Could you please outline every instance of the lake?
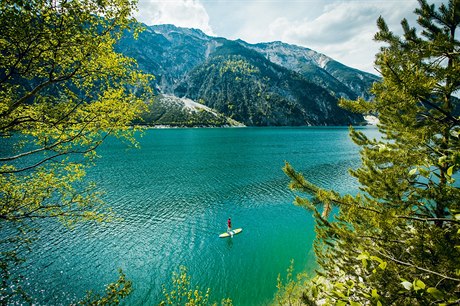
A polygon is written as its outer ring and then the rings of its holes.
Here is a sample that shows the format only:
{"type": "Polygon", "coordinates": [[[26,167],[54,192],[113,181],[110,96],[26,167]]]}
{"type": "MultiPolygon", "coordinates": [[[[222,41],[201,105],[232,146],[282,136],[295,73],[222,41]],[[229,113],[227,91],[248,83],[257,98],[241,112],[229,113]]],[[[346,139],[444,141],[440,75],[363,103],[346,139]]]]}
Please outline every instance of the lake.
{"type": "MultiPolygon", "coordinates": [[[[273,301],[279,272],[283,277],[293,258],[295,271],[312,271],[315,267],[312,245],[314,237],[313,219],[311,213],[292,204],[295,194],[287,188],[289,180],[281,170],[286,160],[315,184],[344,193],[357,191],[357,182],[349,176],[347,169],[359,167],[358,147],[349,139],[347,127],[303,127],[299,128],[162,129],[148,129],[140,140],[141,149],[129,148],[119,140],[109,139],[98,150],[100,157],[88,172],[87,179],[96,182],[99,190],[105,192],[103,198],[120,218],[108,224],[80,224],[72,231],[52,222],[40,232],[27,271],[30,287],[38,297],[37,303],[65,304],[81,296],[86,289],[102,290],[104,285],[117,279],[117,268],[122,268],[129,279],[133,281],[134,292],[124,301],[124,305],[154,305],[162,300],[162,284],[170,284],[173,271],[177,271],[181,265],[186,266],[194,284],[199,285],[202,289],[211,288],[211,299],[220,301],[223,297],[230,297],[236,305],[265,305],[273,301]],[[222,239],[217,236],[226,230],[226,219],[232,217],[234,228],[242,227],[244,232],[231,238],[222,239]]],[[[368,133],[377,135],[377,129],[370,127],[361,127],[368,133]]]]}

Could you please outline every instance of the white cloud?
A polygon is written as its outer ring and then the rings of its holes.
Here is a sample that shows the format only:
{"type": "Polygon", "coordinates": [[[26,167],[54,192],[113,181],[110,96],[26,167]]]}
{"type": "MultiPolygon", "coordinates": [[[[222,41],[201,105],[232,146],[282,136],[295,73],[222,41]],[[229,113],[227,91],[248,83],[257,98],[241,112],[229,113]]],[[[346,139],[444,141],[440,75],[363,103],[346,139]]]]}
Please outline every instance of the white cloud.
{"type": "MultiPolygon", "coordinates": [[[[412,26],[416,25],[415,20],[414,9],[419,6],[416,0],[139,0],[139,12],[136,17],[141,21],[149,25],[167,23],[174,24],[178,26],[198,28],[213,36],[219,35],[231,39],[242,39],[251,43],[274,41],[278,40],[307,47],[331,57],[348,66],[375,73],[373,67],[374,57],[379,49],[379,44],[373,41],[374,35],[377,31],[376,20],[381,14],[387,22],[391,30],[400,33],[400,22],[403,18],[407,18],[412,26]]],[[[438,5],[448,0],[430,0],[438,5]]]]}
{"type": "Polygon", "coordinates": [[[209,23],[209,16],[202,3],[198,0],[161,0],[157,1],[153,0],[140,0],[138,4],[138,12],[133,16],[140,21],[148,25],[165,24],[173,24],[180,27],[197,28],[209,35],[214,35],[213,31],[209,23]]]}
{"type": "Polygon", "coordinates": [[[287,42],[301,45],[323,53],[347,65],[370,72],[375,72],[373,68],[374,57],[379,48],[379,44],[373,41],[374,35],[377,31],[376,21],[379,16],[383,16],[390,28],[399,31],[400,27],[399,23],[403,17],[410,17],[417,4],[415,0],[405,1],[339,1],[325,6],[322,13],[313,19],[292,20],[284,17],[274,20],[269,27],[269,36],[287,42]]]}

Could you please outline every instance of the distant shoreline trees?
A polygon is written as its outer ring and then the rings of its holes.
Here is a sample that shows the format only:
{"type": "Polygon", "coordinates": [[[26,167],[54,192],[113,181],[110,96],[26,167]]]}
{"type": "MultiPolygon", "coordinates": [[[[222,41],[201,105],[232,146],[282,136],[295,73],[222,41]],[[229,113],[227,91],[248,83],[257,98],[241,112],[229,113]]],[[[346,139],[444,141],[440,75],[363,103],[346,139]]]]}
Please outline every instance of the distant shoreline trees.
{"type": "Polygon", "coordinates": [[[460,42],[456,36],[460,20],[460,0],[451,0],[437,7],[424,0],[419,0],[419,7],[415,11],[421,31],[411,27],[405,19],[401,22],[404,34],[400,37],[389,30],[383,18],[378,18],[379,31],[374,38],[385,45],[377,56],[375,63],[384,80],[374,84],[372,91],[376,101],[368,102],[363,100],[339,102],[346,108],[364,114],[377,114],[380,120],[379,129],[382,139],[370,139],[364,133],[351,129],[351,138],[361,149],[362,166],[350,173],[359,180],[361,192],[355,196],[345,195],[313,185],[287,162],[284,171],[291,179],[290,189],[306,193],[310,197],[297,197],[295,203],[312,211],[316,219],[317,238],[314,247],[320,269],[316,277],[306,286],[300,299],[303,304],[314,305],[318,302],[335,305],[451,305],[460,303],[460,192],[457,173],[460,168],[460,105],[458,97],[460,86],[460,42]],[[329,216],[334,205],[340,209],[334,216],[329,216]]]}
{"type": "MultiPolygon", "coordinates": [[[[34,1],[0,0],[0,141],[4,146],[0,151],[0,273],[0,304],[32,300],[22,285],[20,277],[11,273],[12,268],[23,261],[21,250],[27,249],[34,234],[29,220],[48,218],[58,219],[67,226],[80,221],[100,221],[106,219],[110,214],[91,185],[82,182],[87,164],[95,158],[95,150],[109,134],[134,142],[133,134],[135,130],[129,127],[130,122],[140,115],[151,92],[148,84],[150,76],[138,72],[136,64],[133,60],[114,51],[114,45],[125,30],[130,29],[136,34],[141,30],[130,15],[137,5],[135,0],[90,0],[84,1],[62,0],[38,0],[34,1]]],[[[122,273],[118,285],[129,285],[122,273]]],[[[123,296],[126,291],[119,290],[123,296]]]]}

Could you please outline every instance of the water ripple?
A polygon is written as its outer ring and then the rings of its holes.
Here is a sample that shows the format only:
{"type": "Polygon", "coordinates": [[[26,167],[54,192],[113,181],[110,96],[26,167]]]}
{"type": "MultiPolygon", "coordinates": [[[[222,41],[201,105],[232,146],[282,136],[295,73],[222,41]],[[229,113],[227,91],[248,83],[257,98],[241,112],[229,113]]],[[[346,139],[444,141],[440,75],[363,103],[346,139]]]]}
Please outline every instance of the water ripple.
{"type": "Polygon", "coordinates": [[[87,289],[102,290],[103,286],[117,279],[117,268],[121,267],[134,284],[135,292],[126,300],[126,305],[150,305],[158,303],[161,298],[161,285],[170,282],[172,272],[177,270],[180,265],[187,265],[196,285],[213,288],[212,298],[231,297],[236,305],[260,305],[270,301],[276,289],[276,276],[288,267],[291,259],[295,259],[297,269],[314,266],[311,260],[311,244],[314,238],[313,220],[309,212],[292,205],[293,194],[287,187],[289,180],[281,170],[285,160],[289,161],[311,181],[325,188],[333,188],[345,193],[356,189],[356,182],[348,176],[347,169],[358,165],[357,148],[347,139],[348,129],[231,129],[149,130],[141,141],[142,149],[128,150],[113,138],[105,143],[99,152],[102,157],[94,168],[88,170],[88,180],[96,182],[107,204],[121,218],[107,224],[80,224],[73,231],[53,222],[43,222],[34,250],[24,268],[28,273],[31,289],[38,293],[37,304],[67,304],[82,296],[87,289]],[[226,230],[226,220],[231,215],[235,228],[243,227],[243,233],[227,240],[218,238],[218,234],[226,230]]]}

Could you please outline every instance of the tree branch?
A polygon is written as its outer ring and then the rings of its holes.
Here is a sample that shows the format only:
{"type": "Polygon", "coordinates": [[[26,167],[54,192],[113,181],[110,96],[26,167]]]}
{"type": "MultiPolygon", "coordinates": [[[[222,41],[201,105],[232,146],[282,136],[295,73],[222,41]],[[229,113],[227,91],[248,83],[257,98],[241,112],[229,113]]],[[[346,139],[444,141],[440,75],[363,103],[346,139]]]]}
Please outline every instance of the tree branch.
{"type": "Polygon", "coordinates": [[[29,170],[34,168],[46,162],[56,158],[60,156],[72,154],[84,154],[95,150],[102,142],[108,135],[107,133],[101,140],[97,141],[95,145],[85,150],[79,151],[78,150],[74,151],[67,151],[58,153],[52,156],[50,156],[32,165],[23,168],[17,169],[12,170],[0,171],[0,174],[8,174],[17,173],[29,170]]]}
{"type": "Polygon", "coordinates": [[[402,219],[406,219],[418,221],[427,222],[435,222],[439,221],[444,222],[449,222],[457,224],[460,224],[460,221],[452,219],[444,218],[424,218],[405,216],[396,216],[396,218],[402,219]]]}
{"type": "MultiPolygon", "coordinates": [[[[64,140],[60,140],[60,138],[64,135],[66,135],[63,130],[61,134],[57,139],[56,142],[50,145],[41,147],[41,148],[34,150],[33,150],[12,156],[7,157],[3,158],[0,158],[0,162],[6,162],[14,160],[23,157],[37,153],[49,150],[51,150],[56,147],[63,144],[72,142],[76,139],[82,136],[86,136],[82,133],[88,125],[94,121],[90,120],[80,129],[78,133],[68,139],[64,140]]],[[[88,118],[90,115],[89,113],[84,119],[84,120],[88,118]]]]}
{"type": "Polygon", "coordinates": [[[418,270],[432,274],[442,277],[442,278],[458,282],[460,282],[460,279],[444,275],[440,273],[423,268],[410,263],[401,261],[383,253],[377,250],[375,251],[380,254],[382,256],[392,261],[401,265],[412,267],[418,270]]]}

